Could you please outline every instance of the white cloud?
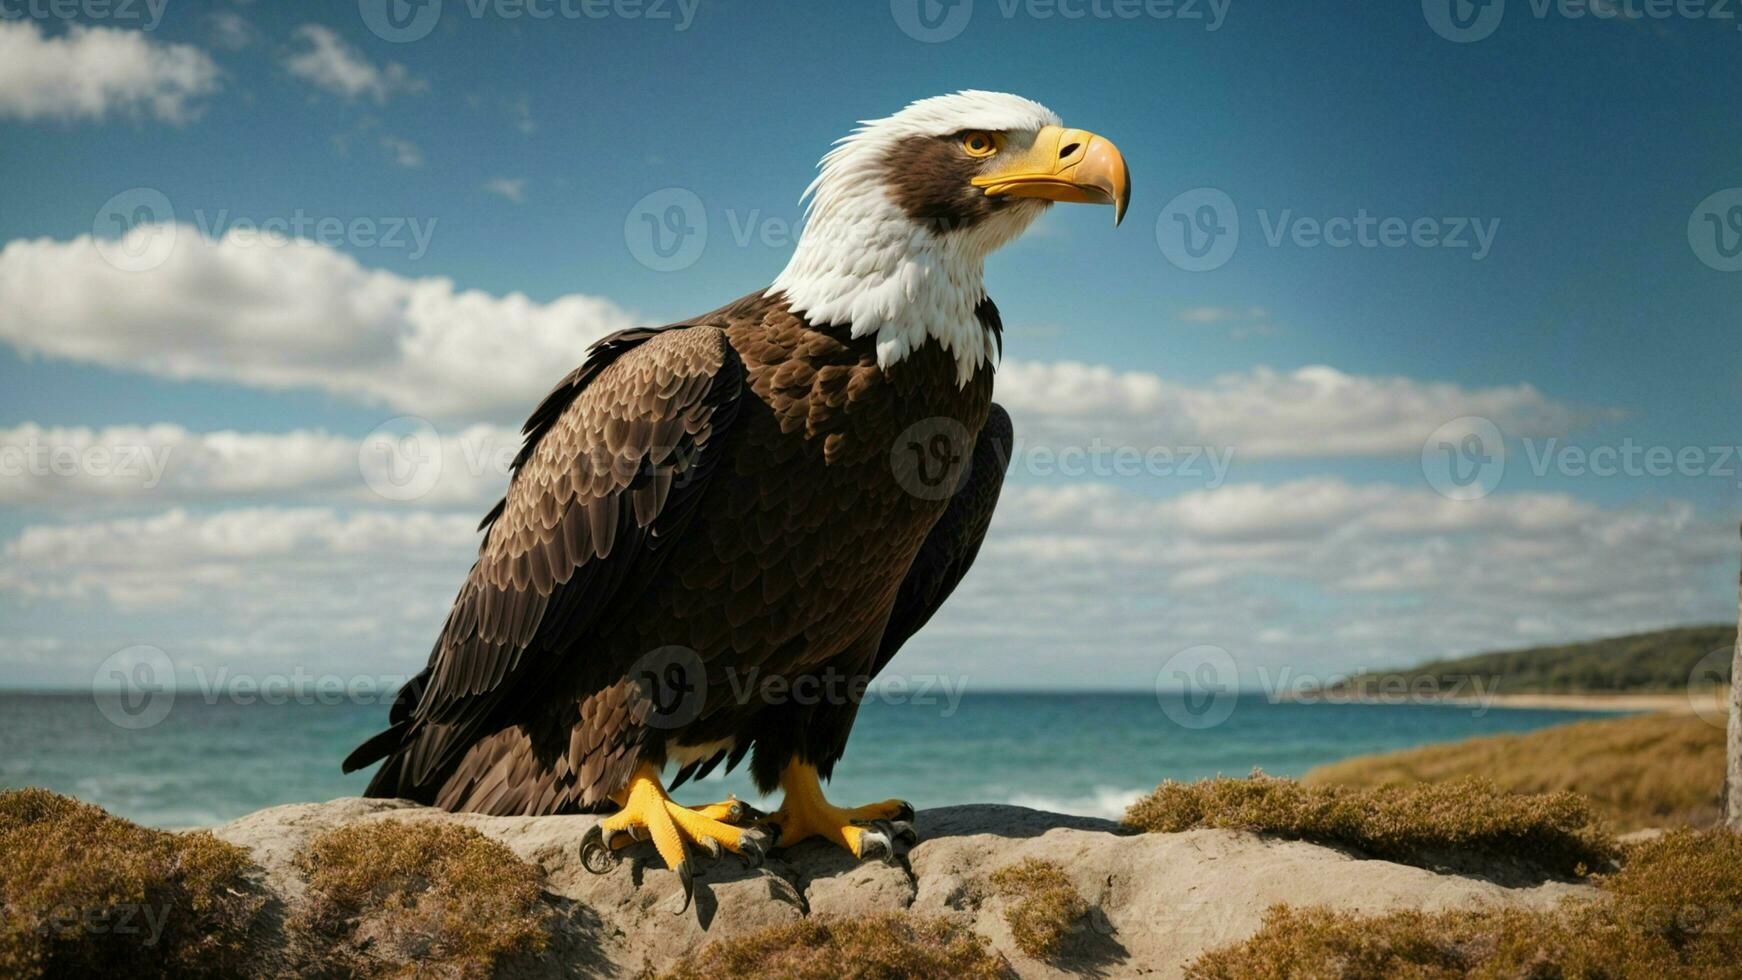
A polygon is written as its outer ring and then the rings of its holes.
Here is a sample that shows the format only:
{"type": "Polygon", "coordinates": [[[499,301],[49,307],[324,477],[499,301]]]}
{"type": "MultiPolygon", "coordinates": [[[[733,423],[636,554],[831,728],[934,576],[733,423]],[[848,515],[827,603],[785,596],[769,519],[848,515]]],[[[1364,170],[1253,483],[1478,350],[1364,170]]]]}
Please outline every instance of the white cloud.
{"type": "MultiPolygon", "coordinates": [[[[1449,502],[1425,489],[1319,478],[1268,485],[1242,484],[1155,501],[1110,483],[1008,488],[979,563],[953,599],[896,663],[897,671],[965,676],[976,688],[1076,684],[1150,686],[1170,655],[1193,644],[1214,644],[1231,652],[1249,684],[1284,669],[1317,675],[1463,652],[1631,631],[1734,614],[1733,526],[1701,517],[1680,502],[1605,507],[1557,493],[1498,494],[1473,502],[1449,502]]],[[[237,665],[327,662],[376,670],[410,669],[421,661],[476,550],[476,514],[322,507],[246,507],[212,512],[178,508],[149,516],[26,527],[0,547],[0,603],[20,636],[53,635],[82,651],[111,635],[165,647],[175,658],[237,665]]]]}
{"type": "MultiPolygon", "coordinates": [[[[178,224],[162,264],[148,272],[125,272],[107,263],[97,241],[86,235],[69,241],[15,240],[0,250],[0,338],[26,354],[68,359],[170,378],[226,381],[269,389],[315,389],[420,415],[520,420],[539,396],[583,359],[586,346],[609,332],[635,325],[636,319],[607,300],[576,294],[540,304],[519,293],[499,296],[458,288],[446,277],[410,278],[364,267],[344,253],[300,240],[290,241],[232,231],[216,241],[178,224]]],[[[165,226],[141,226],[120,243],[159,242],[165,226]]]]}
{"type": "Polygon", "coordinates": [[[396,163],[402,167],[413,168],[421,167],[424,162],[424,157],[419,147],[407,140],[391,136],[383,136],[380,140],[381,146],[393,155],[396,163]]]}
{"type": "Polygon", "coordinates": [[[1071,362],[1012,362],[1000,367],[996,395],[1013,414],[1019,438],[1032,442],[1086,445],[1093,441],[1138,448],[1200,446],[1233,447],[1238,458],[1294,458],[1415,454],[1439,425],[1466,416],[1488,417],[1513,437],[1560,435],[1613,413],[1549,399],[1529,384],[1477,389],[1405,378],[1350,375],[1328,366],[1311,366],[1283,372],[1264,367],[1218,377],[1202,387],[1180,384],[1153,374],[1071,362]]]}
{"type": "Polygon", "coordinates": [[[981,559],[961,590],[918,641],[904,669],[1069,679],[1090,668],[1102,683],[1148,685],[1170,655],[1191,645],[1212,644],[1230,651],[1249,685],[1283,669],[1319,673],[1409,663],[1432,657],[1720,619],[1733,613],[1732,526],[1701,517],[1682,501],[1605,508],[1561,493],[1496,494],[1475,502],[1447,501],[1427,489],[1316,478],[1269,485],[1238,484],[1157,501],[1108,484],[1008,488],[981,559]]]}
{"type": "Polygon", "coordinates": [[[528,182],[526,178],[516,178],[494,177],[485,182],[484,189],[488,192],[502,197],[515,203],[524,203],[526,186],[528,182]]]}
{"type": "MultiPolygon", "coordinates": [[[[323,579],[340,571],[360,575],[398,566],[447,565],[477,546],[476,518],[458,514],[359,512],[346,515],[327,508],[262,508],[237,508],[203,515],[176,508],[153,517],[27,528],[3,547],[10,573],[0,574],[0,586],[29,598],[102,599],[123,609],[204,606],[221,596],[247,597],[263,604],[278,589],[303,595],[327,591],[323,579]]],[[[344,601],[342,596],[330,595],[325,604],[344,601]]]]}
{"type": "Polygon", "coordinates": [[[324,90],[351,100],[366,98],[382,105],[395,94],[422,90],[426,85],[401,64],[393,61],[379,66],[369,61],[363,53],[343,40],[332,29],[316,24],[304,24],[292,36],[304,46],[288,55],[284,63],[290,73],[324,90]]]}
{"type": "Polygon", "coordinates": [[[241,51],[251,46],[257,38],[257,32],[249,22],[236,11],[219,10],[211,13],[207,18],[213,44],[218,47],[228,51],[241,51]]]}
{"type": "Polygon", "coordinates": [[[73,26],[64,36],[48,38],[38,24],[29,20],[0,20],[0,118],[78,120],[101,120],[112,114],[152,118],[174,124],[188,123],[203,111],[198,101],[218,90],[221,72],[208,55],[193,46],[154,41],[142,32],[102,27],[73,26]]]}
{"type": "Polygon", "coordinates": [[[1201,306],[1186,309],[1179,312],[1175,318],[1183,322],[1198,324],[1217,324],[1231,321],[1260,320],[1268,318],[1267,311],[1259,307],[1240,308],[1217,306],[1201,306]]]}
{"type": "Polygon", "coordinates": [[[403,493],[384,498],[372,489],[397,474],[400,486],[409,485],[408,458],[387,459],[376,442],[308,430],[274,433],[224,431],[197,433],[173,424],[105,427],[50,427],[29,423],[0,430],[0,504],[66,510],[102,505],[161,508],[174,504],[246,500],[323,500],[362,503],[402,502],[412,506],[462,506],[480,511],[500,496],[508,484],[509,464],[522,441],[517,429],[477,424],[440,434],[440,450],[420,455],[416,465],[436,468],[424,492],[407,501],[403,493]]]}

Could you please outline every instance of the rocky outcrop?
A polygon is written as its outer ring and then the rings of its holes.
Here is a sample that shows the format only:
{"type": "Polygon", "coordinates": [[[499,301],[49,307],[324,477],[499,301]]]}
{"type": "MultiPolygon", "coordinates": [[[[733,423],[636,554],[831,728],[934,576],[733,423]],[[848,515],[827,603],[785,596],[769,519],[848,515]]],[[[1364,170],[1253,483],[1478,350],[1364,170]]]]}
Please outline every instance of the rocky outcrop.
{"type": "Polygon", "coordinates": [[[774,853],[760,868],[748,869],[731,857],[705,865],[696,882],[694,906],[678,915],[682,888],[646,845],[637,845],[610,874],[592,875],[580,862],[579,843],[596,818],[589,816],[514,818],[450,814],[396,801],[342,799],[323,804],[296,804],[264,810],[215,829],[216,836],[248,849],[263,870],[274,922],[266,946],[285,947],[281,924],[302,898],[302,878],[291,864],[293,856],[318,833],[357,822],[412,818],[459,822],[500,842],[541,869],[556,916],[556,939],[539,961],[515,968],[530,975],[632,977],[668,966],[706,943],[807,916],[858,916],[902,910],[949,917],[984,935],[1023,977],[1175,975],[1202,951],[1250,936],[1272,904],[1320,905],[1361,912],[1507,905],[1539,908],[1591,890],[1587,885],[1553,881],[1497,883],[1466,870],[1455,874],[1363,858],[1326,847],[1223,830],[1200,830],[1174,834],[1133,834],[1111,822],[1007,806],[975,805],[921,811],[915,823],[923,839],[897,865],[857,863],[833,848],[812,842],[774,853]],[[1093,910],[1050,962],[1035,961],[1019,952],[1004,918],[1005,902],[987,882],[992,873],[1029,857],[1061,865],[1093,910]]]}

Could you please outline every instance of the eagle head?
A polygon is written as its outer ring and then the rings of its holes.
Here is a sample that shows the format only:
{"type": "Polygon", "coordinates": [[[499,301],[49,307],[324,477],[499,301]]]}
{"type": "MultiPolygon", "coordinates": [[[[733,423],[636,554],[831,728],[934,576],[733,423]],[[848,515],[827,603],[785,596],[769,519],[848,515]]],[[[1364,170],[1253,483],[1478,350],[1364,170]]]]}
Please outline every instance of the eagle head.
{"type": "Polygon", "coordinates": [[[1129,203],[1130,187],[1125,161],[1112,142],[1087,130],[1067,128],[1055,113],[1034,101],[1005,93],[967,91],[917,101],[887,118],[864,121],[825,155],[809,189],[804,229],[791,260],[771,288],[784,293],[794,309],[815,323],[850,324],[853,337],[876,336],[879,363],[887,368],[930,339],[955,355],[961,385],[994,357],[994,339],[978,324],[973,311],[986,298],[981,276],[986,255],[1020,235],[1053,201],[1112,204],[1117,225],[1129,203]]]}

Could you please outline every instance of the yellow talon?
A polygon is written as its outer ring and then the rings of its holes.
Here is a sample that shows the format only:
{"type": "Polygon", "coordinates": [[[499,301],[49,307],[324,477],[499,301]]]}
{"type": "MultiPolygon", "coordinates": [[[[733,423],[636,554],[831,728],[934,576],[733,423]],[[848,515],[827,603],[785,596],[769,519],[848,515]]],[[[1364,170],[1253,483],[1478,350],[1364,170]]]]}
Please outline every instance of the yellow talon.
{"type": "Polygon", "coordinates": [[[592,871],[608,870],[610,858],[597,867],[595,858],[620,844],[619,835],[635,840],[650,838],[667,867],[677,873],[684,887],[686,908],[693,889],[693,871],[689,861],[688,846],[698,846],[717,856],[722,848],[741,855],[753,865],[760,862],[766,846],[766,835],[754,827],[736,827],[722,821],[721,815],[730,816],[734,801],[711,805],[700,812],[674,803],[665,792],[656,768],[643,762],[623,790],[611,797],[621,810],[599,821],[582,843],[583,862],[592,871]]]}
{"type": "Polygon", "coordinates": [[[782,773],[781,782],[785,795],[779,810],[766,820],[779,829],[778,845],[785,847],[811,837],[820,837],[846,849],[860,859],[877,855],[893,861],[896,838],[912,838],[913,807],[898,799],[854,808],[839,808],[826,800],[815,767],[794,758],[782,773]],[[866,823],[883,825],[867,827],[866,823]]]}

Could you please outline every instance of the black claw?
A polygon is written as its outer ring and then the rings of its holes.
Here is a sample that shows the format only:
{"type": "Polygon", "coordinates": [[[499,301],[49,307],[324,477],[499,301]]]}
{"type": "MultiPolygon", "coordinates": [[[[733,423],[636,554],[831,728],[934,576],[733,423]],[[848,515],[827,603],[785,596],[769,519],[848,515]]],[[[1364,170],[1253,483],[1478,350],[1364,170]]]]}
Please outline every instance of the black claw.
{"type": "Polygon", "coordinates": [[[617,865],[617,858],[609,844],[605,839],[601,828],[596,824],[585,834],[579,851],[583,865],[589,872],[596,874],[607,874],[617,865]]]}
{"type": "Polygon", "coordinates": [[[898,823],[911,823],[915,818],[916,812],[913,806],[905,800],[897,801],[898,807],[897,813],[893,819],[898,823]]]}
{"type": "Polygon", "coordinates": [[[758,867],[763,863],[768,849],[772,844],[772,837],[766,831],[753,828],[743,832],[740,838],[739,854],[746,867],[753,868],[758,867]]]}
{"type": "Polygon", "coordinates": [[[718,860],[722,855],[723,848],[720,842],[710,837],[705,837],[701,839],[701,844],[709,854],[711,860],[718,860]]]}
{"type": "Polygon", "coordinates": [[[861,860],[879,859],[888,863],[894,861],[894,848],[890,835],[881,828],[864,830],[860,838],[860,851],[859,856],[861,860]]]}
{"type": "Polygon", "coordinates": [[[674,914],[681,915],[685,913],[693,900],[694,878],[691,862],[686,858],[675,870],[683,889],[684,899],[680,908],[676,910],[674,914]]]}
{"type": "Polygon", "coordinates": [[[910,845],[917,844],[919,836],[915,827],[911,820],[897,820],[892,824],[894,840],[903,841],[910,845]]]}

